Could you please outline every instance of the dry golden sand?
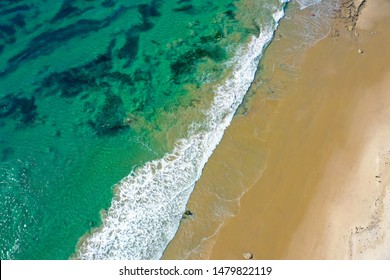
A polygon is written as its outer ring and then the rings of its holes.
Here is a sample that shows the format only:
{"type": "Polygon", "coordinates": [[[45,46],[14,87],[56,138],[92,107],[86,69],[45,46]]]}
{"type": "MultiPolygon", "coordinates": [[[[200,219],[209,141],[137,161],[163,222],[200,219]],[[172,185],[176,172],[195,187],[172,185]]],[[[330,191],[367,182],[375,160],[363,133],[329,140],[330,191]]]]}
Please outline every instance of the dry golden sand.
{"type": "Polygon", "coordinates": [[[188,203],[189,208],[195,215],[183,221],[178,232],[164,254],[165,259],[242,259],[245,252],[253,253],[253,259],[309,259],[390,258],[390,207],[390,133],[390,30],[390,0],[368,0],[360,15],[355,29],[347,30],[356,23],[348,19],[337,20],[330,35],[305,53],[299,52],[289,56],[286,49],[291,43],[285,34],[291,33],[288,26],[281,25],[276,38],[265,55],[257,91],[250,101],[250,111],[234,120],[207,165],[188,203]],[[301,67],[289,69],[295,63],[301,67]]]}
{"type": "MultiPolygon", "coordinates": [[[[345,259],[390,259],[390,90],[390,32],[388,28],[390,24],[390,1],[382,0],[378,1],[368,1],[363,9],[356,26],[359,35],[356,45],[362,52],[357,59],[347,51],[355,45],[348,45],[348,41],[341,39],[345,50],[333,49],[339,53],[327,63],[328,67],[336,67],[341,85],[325,87],[327,91],[336,90],[338,95],[351,96],[347,99],[355,99],[347,118],[344,144],[336,146],[324,169],[320,181],[315,186],[317,191],[309,207],[284,256],[288,258],[345,259]]],[[[343,111],[346,104],[340,104],[343,111]]],[[[322,46],[327,47],[327,42],[323,42],[322,46]]]]}

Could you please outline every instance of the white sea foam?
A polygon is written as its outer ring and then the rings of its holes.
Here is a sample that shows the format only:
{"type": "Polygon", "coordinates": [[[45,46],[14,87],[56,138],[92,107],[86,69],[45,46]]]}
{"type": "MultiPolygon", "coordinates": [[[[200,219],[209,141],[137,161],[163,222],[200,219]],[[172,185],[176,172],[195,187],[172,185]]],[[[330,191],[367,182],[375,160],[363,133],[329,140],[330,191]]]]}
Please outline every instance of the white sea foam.
{"type": "Polygon", "coordinates": [[[206,129],[203,123],[201,130],[195,123],[192,127],[189,139],[182,139],[177,142],[173,151],[167,154],[161,159],[152,161],[134,171],[120,182],[118,186],[118,192],[113,201],[101,228],[85,240],[78,253],[79,259],[159,259],[169,242],[174,236],[178,228],[189,197],[207,161],[221,139],[225,130],[230,123],[236,110],[242,101],[254,78],[258,63],[262,53],[267,44],[271,41],[278,22],[283,17],[283,10],[279,10],[274,13],[275,23],[267,29],[263,30],[258,38],[254,37],[246,47],[238,51],[234,59],[235,65],[232,76],[222,85],[215,89],[215,96],[211,107],[206,113],[206,129]]]}

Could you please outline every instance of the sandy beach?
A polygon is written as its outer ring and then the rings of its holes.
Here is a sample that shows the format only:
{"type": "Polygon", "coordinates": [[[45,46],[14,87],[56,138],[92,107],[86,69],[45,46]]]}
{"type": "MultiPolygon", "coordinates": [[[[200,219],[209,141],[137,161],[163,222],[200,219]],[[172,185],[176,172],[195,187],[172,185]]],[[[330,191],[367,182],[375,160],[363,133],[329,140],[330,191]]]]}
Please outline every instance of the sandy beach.
{"type": "MultiPolygon", "coordinates": [[[[339,103],[340,108],[333,112],[333,117],[346,107],[345,116],[338,119],[345,123],[344,141],[335,147],[328,160],[316,186],[316,193],[284,256],[288,258],[311,259],[390,259],[390,238],[389,234],[390,224],[389,176],[390,154],[390,68],[386,61],[390,61],[390,53],[386,47],[390,42],[390,34],[386,28],[389,24],[390,1],[367,1],[356,23],[355,42],[345,49],[333,48],[337,55],[329,61],[329,69],[336,66],[338,73],[342,73],[331,86],[324,87],[327,92],[331,92],[335,84],[339,95],[356,100],[350,105],[339,103]],[[354,59],[353,46],[358,49],[359,59],[354,59]],[[347,106],[351,106],[349,111],[347,106]]],[[[343,36],[339,43],[348,44],[348,39],[343,36]]],[[[326,47],[327,41],[321,43],[326,47]]],[[[339,102],[344,102],[338,98],[339,102]]]]}
{"type": "MultiPolygon", "coordinates": [[[[291,37],[293,26],[283,25],[283,20],[274,40],[267,50],[257,78],[249,94],[249,98],[226,132],[223,139],[208,162],[187,206],[192,214],[184,219],[177,234],[164,253],[164,259],[240,259],[250,256],[254,259],[379,259],[390,258],[390,193],[390,64],[390,52],[388,47],[390,43],[390,2],[386,0],[345,1],[332,20],[328,36],[311,47],[288,50],[298,38],[291,37]]],[[[302,10],[297,16],[306,16],[302,10]]]]}

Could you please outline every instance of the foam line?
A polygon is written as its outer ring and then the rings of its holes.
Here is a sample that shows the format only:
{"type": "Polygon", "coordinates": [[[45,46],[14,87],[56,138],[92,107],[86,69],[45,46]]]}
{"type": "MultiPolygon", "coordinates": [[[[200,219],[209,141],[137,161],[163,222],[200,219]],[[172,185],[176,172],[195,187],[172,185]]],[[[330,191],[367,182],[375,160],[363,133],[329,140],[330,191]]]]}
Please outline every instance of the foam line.
{"type": "Polygon", "coordinates": [[[242,101],[254,78],[260,58],[264,49],[272,39],[278,22],[284,14],[282,9],[273,14],[275,22],[268,29],[264,29],[257,38],[253,37],[249,44],[245,48],[239,49],[233,61],[234,69],[232,77],[226,80],[224,84],[215,89],[215,95],[212,105],[206,113],[206,124],[198,125],[194,123],[190,129],[190,138],[178,140],[172,152],[167,154],[161,159],[149,162],[139,169],[135,170],[119,183],[117,192],[101,228],[93,234],[82,244],[78,253],[79,259],[160,259],[166,247],[177,231],[189,197],[207,161],[220,141],[226,128],[230,123],[236,110],[242,101]]]}

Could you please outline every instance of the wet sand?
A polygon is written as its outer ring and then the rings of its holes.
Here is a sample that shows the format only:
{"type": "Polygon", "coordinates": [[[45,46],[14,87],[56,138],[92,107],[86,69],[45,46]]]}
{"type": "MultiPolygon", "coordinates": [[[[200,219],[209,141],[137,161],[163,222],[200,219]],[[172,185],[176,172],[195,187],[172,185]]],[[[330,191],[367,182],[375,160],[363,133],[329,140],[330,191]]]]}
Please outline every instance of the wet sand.
{"type": "Polygon", "coordinates": [[[286,50],[291,44],[287,35],[292,32],[282,23],[274,41],[266,52],[259,75],[252,89],[255,93],[241,110],[242,115],[235,118],[204,170],[187,207],[194,214],[184,219],[178,232],[164,254],[165,259],[244,259],[243,253],[250,252],[254,259],[314,259],[389,258],[390,246],[389,229],[390,195],[387,191],[390,187],[390,72],[390,31],[386,27],[390,26],[390,2],[386,0],[367,0],[358,18],[348,12],[348,8],[343,9],[335,20],[329,36],[306,51],[290,53],[286,50]]]}

